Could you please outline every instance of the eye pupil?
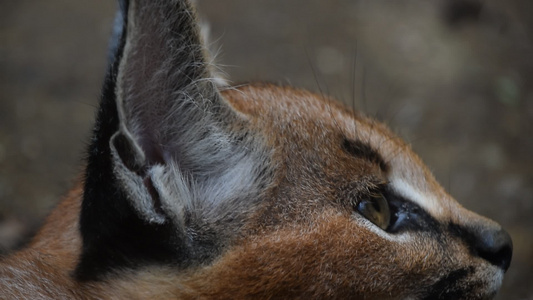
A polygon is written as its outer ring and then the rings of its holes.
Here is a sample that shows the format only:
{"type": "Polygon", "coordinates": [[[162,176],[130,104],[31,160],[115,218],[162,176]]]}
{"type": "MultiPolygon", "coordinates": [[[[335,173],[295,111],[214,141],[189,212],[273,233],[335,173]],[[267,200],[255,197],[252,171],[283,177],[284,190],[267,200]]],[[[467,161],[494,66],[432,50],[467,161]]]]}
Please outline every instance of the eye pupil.
{"type": "Polygon", "coordinates": [[[372,206],[375,211],[379,213],[380,211],[381,213],[381,208],[379,204],[376,202],[371,202],[372,206]]]}

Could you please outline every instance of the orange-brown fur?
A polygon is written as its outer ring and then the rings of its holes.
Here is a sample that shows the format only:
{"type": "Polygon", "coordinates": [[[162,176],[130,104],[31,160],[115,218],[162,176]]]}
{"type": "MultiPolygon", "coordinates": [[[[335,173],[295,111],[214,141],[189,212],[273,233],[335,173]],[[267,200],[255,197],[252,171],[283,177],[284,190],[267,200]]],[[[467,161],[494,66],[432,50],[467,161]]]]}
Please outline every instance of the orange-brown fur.
{"type": "MultiPolygon", "coordinates": [[[[352,181],[386,180],[384,172],[371,163],[353,158],[339,150],[338,139],[343,135],[353,138],[364,138],[379,146],[382,153],[388,153],[388,159],[407,155],[416,172],[423,172],[429,187],[449,199],[407,145],[391,134],[386,127],[321,96],[287,87],[260,85],[226,91],[224,95],[234,108],[247,116],[251,122],[251,131],[264,135],[275,151],[276,162],[280,171],[274,188],[268,191],[272,201],[257,213],[247,226],[248,236],[244,237],[213,264],[179,274],[168,268],[149,266],[137,273],[127,271],[100,283],[78,283],[71,276],[80,252],[81,243],[77,228],[82,189],[78,184],[51,214],[28,248],[11,256],[2,263],[2,275],[18,281],[23,285],[30,283],[38,286],[37,290],[47,296],[67,295],[71,297],[124,298],[199,298],[236,299],[249,297],[270,298],[303,298],[316,297],[361,298],[371,294],[373,299],[402,298],[398,292],[431,283],[425,275],[452,264],[436,243],[411,247],[401,247],[377,236],[354,221],[349,206],[344,210],[336,209],[342,196],[332,184],[348,184],[352,181]],[[295,194],[306,201],[290,206],[280,204],[295,194]],[[8,265],[26,270],[24,277],[9,272],[8,265]],[[310,170],[301,169],[311,161],[316,165],[310,170]],[[354,290],[354,280],[362,289],[354,290]]],[[[464,211],[454,202],[440,218],[452,218],[455,210],[464,211]]],[[[465,252],[461,247],[454,246],[446,251],[465,252]]],[[[23,289],[31,299],[33,289],[23,289]]]]}
{"type": "Polygon", "coordinates": [[[203,55],[193,10],[188,1],[122,1],[123,45],[114,50],[116,62],[108,74],[87,161],[86,181],[78,184],[51,214],[28,247],[0,260],[0,296],[5,298],[48,299],[252,299],[306,298],[315,299],[401,299],[436,298],[487,299],[495,294],[510,263],[512,246],[509,236],[497,224],[464,209],[437,183],[431,173],[409,146],[383,125],[324,96],[293,88],[264,84],[253,84],[220,90],[214,83],[203,55]],[[395,224],[380,224],[366,209],[395,224]]]}
{"type": "Polygon", "coordinates": [[[60,295],[69,295],[77,289],[77,285],[71,278],[71,273],[77,262],[78,257],[81,251],[81,239],[78,230],[79,213],[81,201],[82,186],[78,183],[59,204],[47,218],[44,225],[37,233],[27,248],[15,253],[7,259],[0,261],[0,278],[9,282],[4,287],[4,293],[13,297],[22,298],[38,298],[39,296],[56,297],[60,295]]]}

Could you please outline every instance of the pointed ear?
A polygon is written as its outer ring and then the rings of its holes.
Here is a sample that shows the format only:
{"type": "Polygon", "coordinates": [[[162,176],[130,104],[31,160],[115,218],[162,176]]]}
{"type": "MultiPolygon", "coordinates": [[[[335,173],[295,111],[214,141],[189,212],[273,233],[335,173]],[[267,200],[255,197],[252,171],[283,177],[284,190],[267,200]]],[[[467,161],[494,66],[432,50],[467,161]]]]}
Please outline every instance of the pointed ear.
{"type": "MultiPolygon", "coordinates": [[[[84,268],[96,273],[94,260],[100,261],[99,265],[112,263],[109,257],[127,256],[155,255],[154,245],[164,248],[155,259],[177,255],[183,258],[194,253],[210,253],[206,250],[194,249],[196,240],[203,245],[216,245],[223,242],[219,240],[206,241],[201,231],[214,230],[212,223],[237,222],[257,203],[260,190],[265,184],[269,154],[258,138],[246,131],[246,119],[234,111],[221,95],[209,72],[210,67],[205,56],[206,52],[199,36],[195,14],[187,1],[167,0],[132,0],[124,2],[124,25],[115,58],[107,77],[102,101],[90,151],[80,225],[85,249],[77,273],[84,274],[84,268]],[[187,235],[194,228],[194,238],[187,235]],[[147,237],[139,237],[140,232],[146,233],[147,237]]],[[[232,235],[230,233],[211,233],[211,237],[232,235]]],[[[230,224],[224,224],[219,231],[230,230],[230,224]]]]}
{"type": "Polygon", "coordinates": [[[130,1],[127,16],[126,36],[124,50],[119,64],[116,87],[116,98],[119,120],[119,130],[137,151],[138,164],[152,165],[182,156],[184,139],[181,135],[198,126],[208,125],[221,119],[226,123],[232,122],[236,115],[222,98],[210,77],[209,68],[205,58],[206,51],[200,41],[195,15],[186,1],[138,0],[130,1]]]}
{"type": "Polygon", "coordinates": [[[253,173],[258,172],[254,160],[261,159],[248,150],[259,148],[245,146],[241,136],[246,132],[233,132],[230,128],[241,127],[246,121],[239,116],[222,97],[209,71],[205,48],[201,43],[195,14],[186,1],[138,0],[129,3],[124,51],[119,64],[116,86],[116,102],[120,126],[111,140],[111,147],[116,176],[120,179],[134,206],[142,216],[151,222],[162,223],[170,216],[175,221],[182,222],[184,209],[199,205],[211,207],[217,203],[238,196],[232,194],[251,189],[255,185],[253,173]],[[234,178],[236,171],[243,173],[234,178]],[[202,195],[210,190],[212,195],[202,195]]]}

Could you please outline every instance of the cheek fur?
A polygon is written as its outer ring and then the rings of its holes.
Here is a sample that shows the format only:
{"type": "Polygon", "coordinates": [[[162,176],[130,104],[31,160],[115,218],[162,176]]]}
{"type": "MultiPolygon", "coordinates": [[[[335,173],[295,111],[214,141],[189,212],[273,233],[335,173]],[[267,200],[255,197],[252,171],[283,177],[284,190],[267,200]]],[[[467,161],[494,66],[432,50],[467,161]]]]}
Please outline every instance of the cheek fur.
{"type": "Polygon", "coordinates": [[[414,247],[412,243],[403,245],[396,244],[375,234],[352,219],[341,216],[330,215],[314,221],[312,226],[302,227],[294,225],[259,237],[251,238],[229,251],[212,266],[200,271],[185,284],[198,293],[207,297],[223,298],[230,295],[236,298],[253,296],[270,297],[285,297],[306,295],[310,297],[345,297],[356,298],[371,294],[384,299],[391,297],[398,298],[398,291],[404,291],[406,296],[437,279],[425,277],[439,266],[438,262],[443,260],[435,249],[425,248],[427,244],[419,243],[420,248],[414,247]],[[408,257],[424,256],[424,259],[404,259],[408,257]]]}

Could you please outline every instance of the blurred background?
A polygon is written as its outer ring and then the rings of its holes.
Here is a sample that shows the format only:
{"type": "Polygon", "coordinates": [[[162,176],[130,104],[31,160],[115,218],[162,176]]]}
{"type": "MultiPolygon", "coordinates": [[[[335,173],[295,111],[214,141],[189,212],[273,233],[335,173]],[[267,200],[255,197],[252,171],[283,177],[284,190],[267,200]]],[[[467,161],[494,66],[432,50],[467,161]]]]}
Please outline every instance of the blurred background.
{"type": "MultiPolygon", "coordinates": [[[[443,186],[466,207],[497,221],[509,231],[514,241],[514,257],[498,299],[533,299],[533,99],[533,1],[529,0],[268,0],[198,0],[199,11],[211,28],[211,37],[218,61],[232,82],[267,81],[292,85],[331,95],[385,122],[410,143],[430,167],[443,186]]],[[[0,1],[0,250],[5,253],[15,248],[35,230],[80,173],[106,66],[106,48],[115,9],[114,1],[49,0],[45,1],[0,1]]]]}

